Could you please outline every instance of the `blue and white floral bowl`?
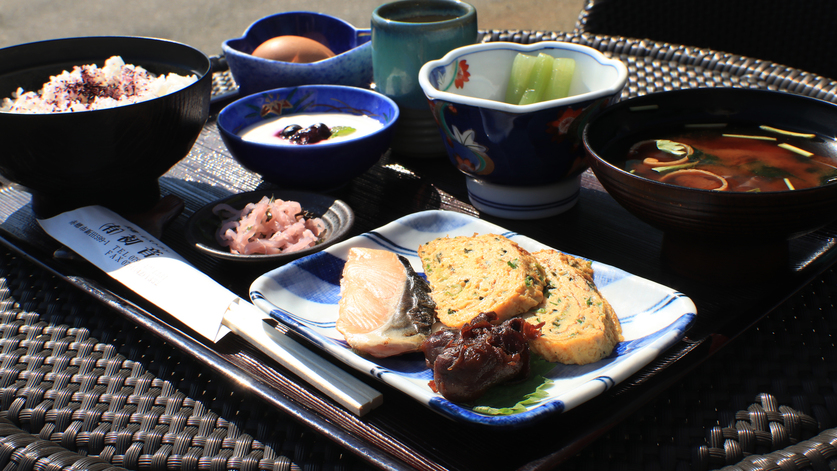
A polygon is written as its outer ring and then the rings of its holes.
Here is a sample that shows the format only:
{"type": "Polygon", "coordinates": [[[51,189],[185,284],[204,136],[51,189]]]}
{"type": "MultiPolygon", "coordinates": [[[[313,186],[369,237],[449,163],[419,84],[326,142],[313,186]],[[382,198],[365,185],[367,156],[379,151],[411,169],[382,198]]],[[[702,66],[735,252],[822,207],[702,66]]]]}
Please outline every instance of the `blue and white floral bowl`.
{"type": "Polygon", "coordinates": [[[627,80],[627,68],[622,62],[606,57],[596,49],[572,43],[548,41],[530,44],[491,42],[457,48],[438,60],[426,63],[419,72],[419,83],[428,99],[451,161],[461,171],[466,174],[471,203],[480,210],[496,216],[515,219],[532,219],[556,215],[573,207],[578,199],[581,173],[588,167],[581,138],[584,126],[597,112],[617,100],[627,80]],[[569,97],[527,105],[514,105],[503,102],[514,58],[520,52],[535,55],[542,52],[552,56],[574,58],[576,66],[569,97]]]}
{"type": "Polygon", "coordinates": [[[371,29],[356,29],[344,20],[326,14],[311,12],[284,12],[261,18],[249,26],[242,37],[227,40],[221,45],[231,72],[242,96],[276,88],[314,84],[334,84],[368,88],[372,82],[371,29]],[[296,35],[315,39],[327,46],[335,53],[333,57],[313,63],[292,63],[265,59],[253,56],[252,52],[265,41],[280,35],[296,35]]]}

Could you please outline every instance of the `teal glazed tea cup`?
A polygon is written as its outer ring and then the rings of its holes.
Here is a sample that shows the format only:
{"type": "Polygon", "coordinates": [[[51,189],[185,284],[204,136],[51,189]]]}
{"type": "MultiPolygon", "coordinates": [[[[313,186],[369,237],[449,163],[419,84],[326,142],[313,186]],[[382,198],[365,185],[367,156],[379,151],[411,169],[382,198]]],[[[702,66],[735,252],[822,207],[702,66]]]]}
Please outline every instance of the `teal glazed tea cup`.
{"type": "Polygon", "coordinates": [[[444,157],[446,152],[425,96],[418,82],[419,71],[426,62],[439,59],[453,49],[476,43],[478,36],[476,9],[470,4],[454,0],[401,0],[384,4],[375,9],[371,18],[373,75],[376,90],[392,99],[399,106],[400,114],[392,146],[394,152],[413,157],[444,157]]]}

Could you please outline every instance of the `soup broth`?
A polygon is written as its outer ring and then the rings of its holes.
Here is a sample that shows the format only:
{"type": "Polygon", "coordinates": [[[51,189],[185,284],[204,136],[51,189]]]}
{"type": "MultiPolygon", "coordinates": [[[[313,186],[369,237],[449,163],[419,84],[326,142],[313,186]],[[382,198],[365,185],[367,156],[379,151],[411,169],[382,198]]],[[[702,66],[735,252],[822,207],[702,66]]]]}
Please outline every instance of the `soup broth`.
{"type": "Polygon", "coordinates": [[[785,191],[815,187],[837,180],[837,158],[834,139],[811,134],[805,134],[764,126],[737,126],[721,125],[695,126],[660,134],[625,144],[619,153],[627,157],[613,163],[629,172],[651,179],[681,186],[710,190],[744,192],[785,191]]]}

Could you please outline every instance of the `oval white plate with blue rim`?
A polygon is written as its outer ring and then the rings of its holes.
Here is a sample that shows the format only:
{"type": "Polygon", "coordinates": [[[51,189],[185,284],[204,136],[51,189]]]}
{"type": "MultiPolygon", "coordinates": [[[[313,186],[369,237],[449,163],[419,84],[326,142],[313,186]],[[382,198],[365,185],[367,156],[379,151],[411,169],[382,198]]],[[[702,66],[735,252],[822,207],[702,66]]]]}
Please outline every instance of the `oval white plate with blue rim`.
{"type": "Polygon", "coordinates": [[[297,260],[258,277],[251,285],[250,296],[254,304],[344,363],[402,391],[433,410],[453,420],[494,427],[512,429],[530,425],[551,415],[571,409],[600,394],[629,377],[683,337],[696,315],[695,304],[684,294],[611,266],[593,261],[594,281],[604,297],[611,303],[621,322],[624,339],[609,357],[585,366],[553,364],[537,359],[533,362],[531,379],[522,384],[497,386],[474,404],[451,403],[427,385],[433,378],[421,353],[381,359],[361,355],[350,349],[336,327],[341,274],[350,247],[363,247],[390,250],[406,257],[418,273],[424,273],[417,255],[417,246],[439,237],[491,233],[504,235],[530,251],[550,248],[536,241],[474,217],[454,212],[433,210],[416,213],[399,219],[380,228],[334,245],[321,252],[297,260]]]}

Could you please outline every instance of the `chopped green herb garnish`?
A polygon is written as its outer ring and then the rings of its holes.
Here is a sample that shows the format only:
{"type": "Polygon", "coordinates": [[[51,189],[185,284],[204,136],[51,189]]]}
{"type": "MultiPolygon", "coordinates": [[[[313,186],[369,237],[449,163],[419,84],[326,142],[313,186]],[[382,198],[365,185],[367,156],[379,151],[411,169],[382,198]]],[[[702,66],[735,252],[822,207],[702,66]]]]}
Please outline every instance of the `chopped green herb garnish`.
{"type": "Polygon", "coordinates": [[[737,138],[746,139],[760,140],[771,141],[775,141],[776,138],[768,136],[751,135],[731,134],[722,134],[723,137],[737,138]]]}
{"type": "Polygon", "coordinates": [[[665,166],[656,167],[651,170],[656,171],[654,172],[662,173],[670,171],[683,169],[690,168],[697,166],[698,162],[694,162],[689,162],[677,165],[665,166]]]}
{"type": "Polygon", "coordinates": [[[758,127],[763,130],[772,132],[784,135],[799,137],[808,138],[813,138],[817,135],[810,133],[799,133],[780,129],[764,125],[758,127]]]}
{"type": "Polygon", "coordinates": [[[800,155],[807,157],[814,155],[812,152],[804,150],[790,144],[785,143],[781,143],[776,145],[785,149],[800,155]]]}
{"type": "Polygon", "coordinates": [[[657,140],[656,143],[658,149],[664,152],[680,156],[687,154],[687,148],[684,144],[668,140],[657,140]]]}

